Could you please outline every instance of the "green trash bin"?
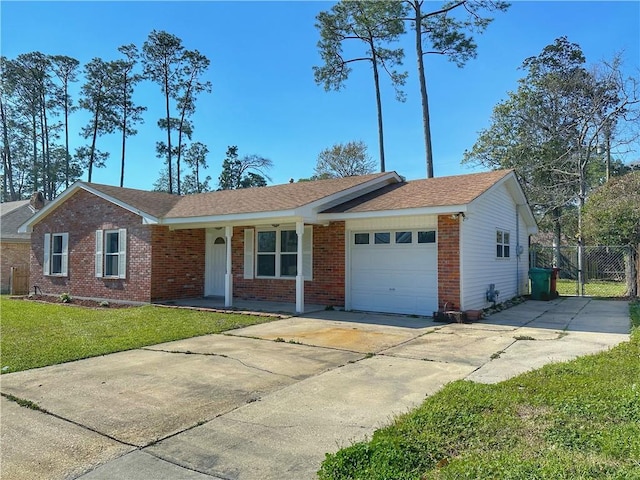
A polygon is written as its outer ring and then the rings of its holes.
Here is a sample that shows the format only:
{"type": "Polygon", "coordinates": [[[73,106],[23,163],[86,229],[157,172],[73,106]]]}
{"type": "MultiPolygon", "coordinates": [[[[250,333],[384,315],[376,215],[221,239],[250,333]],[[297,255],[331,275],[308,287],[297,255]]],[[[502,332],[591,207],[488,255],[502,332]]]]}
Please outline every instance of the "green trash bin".
{"type": "Polygon", "coordinates": [[[542,268],[529,268],[529,277],[531,281],[531,299],[536,300],[549,300],[550,296],[550,281],[553,270],[542,268]]]}

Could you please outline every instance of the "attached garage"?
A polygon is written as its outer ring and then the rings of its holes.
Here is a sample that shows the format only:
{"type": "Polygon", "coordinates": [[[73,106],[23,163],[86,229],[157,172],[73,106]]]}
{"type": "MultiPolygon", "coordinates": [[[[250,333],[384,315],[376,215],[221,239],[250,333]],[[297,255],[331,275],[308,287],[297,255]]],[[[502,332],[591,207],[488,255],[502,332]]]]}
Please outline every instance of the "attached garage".
{"type": "Polygon", "coordinates": [[[350,282],[350,291],[351,309],[358,310],[423,315],[429,315],[438,308],[437,265],[437,236],[435,228],[422,228],[416,229],[388,229],[380,228],[364,231],[352,231],[349,238],[350,282]]]}

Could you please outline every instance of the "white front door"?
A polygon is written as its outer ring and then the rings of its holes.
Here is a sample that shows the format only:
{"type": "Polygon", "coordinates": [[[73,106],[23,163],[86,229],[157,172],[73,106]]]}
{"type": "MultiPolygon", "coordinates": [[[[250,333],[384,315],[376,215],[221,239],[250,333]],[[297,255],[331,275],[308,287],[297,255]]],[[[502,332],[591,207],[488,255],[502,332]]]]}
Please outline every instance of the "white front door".
{"type": "Polygon", "coordinates": [[[224,296],[225,291],[226,255],[226,246],[225,237],[215,230],[208,230],[206,234],[205,276],[205,296],[224,296]]]}

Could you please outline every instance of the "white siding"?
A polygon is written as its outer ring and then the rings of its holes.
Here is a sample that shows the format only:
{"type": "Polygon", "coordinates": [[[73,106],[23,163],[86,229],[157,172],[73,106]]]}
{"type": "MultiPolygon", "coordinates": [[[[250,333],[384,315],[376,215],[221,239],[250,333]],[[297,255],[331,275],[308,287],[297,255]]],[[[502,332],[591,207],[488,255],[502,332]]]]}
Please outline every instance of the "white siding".
{"type": "Polygon", "coordinates": [[[490,284],[495,284],[495,289],[500,292],[497,302],[503,302],[519,294],[528,293],[528,236],[525,224],[520,215],[517,222],[516,204],[504,184],[490,190],[470,204],[465,220],[461,223],[462,227],[461,250],[461,308],[465,310],[485,308],[492,304],[486,300],[486,294],[490,284]],[[496,233],[497,229],[510,232],[510,258],[496,258],[496,233]],[[522,246],[522,253],[518,255],[518,245],[522,246]]]}
{"type": "Polygon", "coordinates": [[[395,230],[405,228],[409,229],[428,228],[436,229],[437,225],[437,215],[414,215],[412,216],[403,216],[376,218],[358,219],[354,219],[346,221],[346,229],[353,231],[364,231],[381,228],[395,230]]]}

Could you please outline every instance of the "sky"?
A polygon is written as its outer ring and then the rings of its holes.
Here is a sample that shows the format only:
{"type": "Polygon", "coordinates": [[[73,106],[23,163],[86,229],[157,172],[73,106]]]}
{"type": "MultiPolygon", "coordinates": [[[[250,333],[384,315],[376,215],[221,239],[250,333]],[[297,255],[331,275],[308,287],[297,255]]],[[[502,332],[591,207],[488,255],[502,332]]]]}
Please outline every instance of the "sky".
{"type": "MultiPolygon", "coordinates": [[[[77,58],[83,65],[96,56],[108,61],[119,58],[118,46],[133,43],[140,48],[152,30],[163,30],[180,37],[186,49],[198,50],[212,61],[206,79],[212,82],[212,92],[197,98],[193,140],[206,144],[209,150],[207,172],[215,188],[227,147],[236,144],[240,156],[256,154],[273,160],[270,185],[311,177],[320,151],[337,143],[359,140],[366,143],[370,156],[379,164],[376,109],[371,68],[364,63],[356,64],[342,91],[328,92],[314,82],[312,67],[322,65],[317,46],[319,34],[315,24],[318,12],[329,10],[334,2],[296,1],[274,2],[170,1],[116,2],[99,1],[41,2],[4,0],[0,4],[0,53],[8,58],[34,51],[77,58]]],[[[435,176],[456,175],[480,170],[461,164],[464,151],[472,147],[480,131],[489,126],[493,107],[517,89],[517,81],[526,73],[519,69],[524,59],[536,55],[561,35],[580,45],[590,65],[622,54],[626,75],[640,77],[640,1],[521,1],[515,0],[506,13],[498,13],[483,35],[476,36],[477,56],[462,69],[438,55],[426,56],[426,70],[430,109],[435,176]]],[[[388,79],[382,78],[386,171],[394,170],[408,179],[426,178],[426,170],[421,109],[412,35],[407,34],[399,44],[406,50],[404,66],[409,73],[404,104],[397,101],[388,79]]],[[[138,85],[133,101],[148,108],[137,135],[128,139],[124,187],[151,190],[164,162],[155,156],[155,144],[164,138],[156,122],[163,114],[163,97],[159,86],[147,80],[138,85]]],[[[111,153],[105,169],[94,169],[92,182],[118,185],[120,176],[120,139],[114,135],[99,138],[97,148],[111,153]]],[[[80,111],[71,116],[71,149],[87,143],[77,133],[88,121],[88,113],[80,111]]],[[[640,158],[637,150],[621,159],[627,162],[640,158]]],[[[426,2],[426,9],[436,9],[442,2],[426,2]]]]}

